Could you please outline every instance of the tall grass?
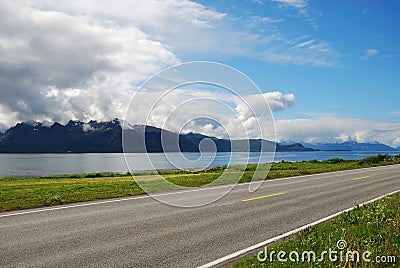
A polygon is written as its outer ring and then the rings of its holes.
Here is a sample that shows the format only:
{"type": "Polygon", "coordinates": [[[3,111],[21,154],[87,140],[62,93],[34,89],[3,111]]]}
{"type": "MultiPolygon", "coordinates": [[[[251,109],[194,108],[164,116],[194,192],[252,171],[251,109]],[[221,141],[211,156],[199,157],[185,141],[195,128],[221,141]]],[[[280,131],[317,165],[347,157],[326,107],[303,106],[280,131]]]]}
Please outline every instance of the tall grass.
{"type": "MultiPolygon", "coordinates": [[[[308,262],[309,258],[299,259],[299,261],[294,257],[292,262],[286,254],[287,262],[282,262],[278,261],[275,253],[275,258],[267,258],[265,262],[260,262],[256,256],[245,258],[241,260],[232,266],[233,268],[262,267],[400,267],[400,194],[398,194],[345,213],[329,221],[308,229],[297,234],[295,238],[289,238],[284,240],[279,243],[268,248],[267,252],[271,253],[273,251],[278,252],[283,251],[288,254],[293,251],[297,251],[300,255],[306,251],[312,251],[316,253],[316,261],[308,262]],[[323,251],[330,251],[336,251],[337,261],[331,261],[326,254],[323,260],[318,261],[323,251]],[[354,252],[358,252],[360,257],[358,262],[355,254],[353,259],[351,255],[346,259],[346,251],[354,252]],[[337,242],[341,240],[346,242],[347,246],[344,249],[338,248],[337,242]],[[362,255],[364,252],[367,259],[363,259],[362,255]],[[343,257],[341,262],[340,255],[341,251],[343,257]],[[372,253],[368,257],[368,252],[372,253]]],[[[263,261],[264,255],[260,254],[261,260],[263,261]]]]}

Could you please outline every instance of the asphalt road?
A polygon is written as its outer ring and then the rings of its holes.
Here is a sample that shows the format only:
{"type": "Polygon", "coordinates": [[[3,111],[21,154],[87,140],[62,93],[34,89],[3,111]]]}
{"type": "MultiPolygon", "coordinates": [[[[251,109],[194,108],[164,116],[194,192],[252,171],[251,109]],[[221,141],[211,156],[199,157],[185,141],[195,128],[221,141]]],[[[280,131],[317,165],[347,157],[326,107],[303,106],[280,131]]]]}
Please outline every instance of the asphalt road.
{"type": "MultiPolygon", "coordinates": [[[[95,203],[82,203],[70,206],[58,207],[42,210],[31,210],[0,214],[0,267],[196,267],[258,243],[371,199],[400,189],[400,165],[306,176],[266,181],[256,193],[249,194],[247,184],[242,184],[234,188],[232,192],[217,202],[196,208],[181,208],[169,206],[147,196],[95,203]]],[[[223,186],[197,189],[189,192],[174,192],[167,194],[171,198],[185,200],[189,203],[196,198],[204,198],[226,188],[223,186]]]]}

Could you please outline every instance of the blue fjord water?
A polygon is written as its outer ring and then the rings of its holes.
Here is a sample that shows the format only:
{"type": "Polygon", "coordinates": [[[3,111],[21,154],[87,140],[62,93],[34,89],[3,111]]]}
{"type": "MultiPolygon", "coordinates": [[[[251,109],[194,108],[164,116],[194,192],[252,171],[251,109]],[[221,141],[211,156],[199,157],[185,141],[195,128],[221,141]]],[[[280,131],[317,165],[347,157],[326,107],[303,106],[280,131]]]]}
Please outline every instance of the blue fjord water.
{"type": "MultiPolygon", "coordinates": [[[[275,154],[275,158],[271,153],[231,153],[204,153],[201,157],[200,153],[169,153],[165,154],[159,153],[153,153],[148,155],[151,161],[147,161],[147,155],[142,153],[132,153],[126,154],[126,158],[131,170],[150,170],[154,168],[160,169],[185,168],[203,168],[209,166],[214,166],[233,165],[249,163],[263,163],[273,161],[278,162],[284,160],[284,161],[323,160],[334,158],[351,159],[361,159],[368,156],[386,152],[329,151],[315,151],[313,152],[279,152],[275,154]]],[[[60,174],[73,174],[103,172],[107,172],[126,173],[128,169],[123,153],[87,153],[85,154],[0,154],[0,177],[31,177],[60,174]]],[[[390,152],[390,154],[399,154],[400,152],[390,152]]]]}

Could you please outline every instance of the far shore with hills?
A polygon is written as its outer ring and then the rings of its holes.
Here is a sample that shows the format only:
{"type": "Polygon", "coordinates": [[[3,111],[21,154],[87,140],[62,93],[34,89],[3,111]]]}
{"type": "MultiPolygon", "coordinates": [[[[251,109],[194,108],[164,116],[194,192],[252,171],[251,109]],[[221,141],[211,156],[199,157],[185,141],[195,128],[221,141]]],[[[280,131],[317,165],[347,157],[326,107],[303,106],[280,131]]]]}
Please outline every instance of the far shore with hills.
{"type": "Polygon", "coordinates": [[[236,140],[222,139],[197,133],[178,134],[173,132],[152,126],[133,125],[123,131],[120,120],[115,119],[111,121],[99,122],[93,120],[87,123],[71,120],[67,124],[63,125],[57,122],[51,124],[36,122],[21,122],[0,134],[0,153],[111,153],[132,152],[136,153],[185,152],[199,152],[199,148],[206,152],[269,152],[273,151],[282,152],[342,151],[372,151],[387,152],[400,150],[381,143],[359,143],[352,141],[337,143],[323,143],[313,144],[309,143],[289,142],[276,143],[271,141],[260,139],[248,139],[236,140]],[[166,138],[169,142],[162,144],[161,140],[166,138]],[[214,143],[200,143],[206,139],[214,143]],[[145,146],[140,144],[145,140],[145,146]],[[123,135],[125,143],[123,145],[123,135]]]}

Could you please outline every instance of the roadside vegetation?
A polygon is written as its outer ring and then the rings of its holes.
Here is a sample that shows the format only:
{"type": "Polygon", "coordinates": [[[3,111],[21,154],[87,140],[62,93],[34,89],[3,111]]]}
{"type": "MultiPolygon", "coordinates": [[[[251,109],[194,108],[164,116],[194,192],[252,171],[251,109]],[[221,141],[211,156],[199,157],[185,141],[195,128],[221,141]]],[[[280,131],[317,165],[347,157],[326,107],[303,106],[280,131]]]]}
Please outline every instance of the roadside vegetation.
{"type": "Polygon", "coordinates": [[[400,261],[400,194],[396,194],[375,202],[343,214],[333,219],[300,232],[294,237],[286,239],[272,246],[267,248],[267,255],[270,256],[271,252],[275,251],[275,255],[271,258],[264,259],[264,253],[259,255],[261,261],[255,256],[242,259],[233,265],[232,268],[265,267],[399,267],[400,261]],[[335,259],[333,254],[331,258],[326,255],[321,259],[321,252],[330,250],[336,251],[337,261],[330,261],[335,259]],[[316,253],[316,261],[306,255],[303,262],[301,257],[302,253],[307,251],[312,251],[316,253]],[[281,262],[277,260],[277,255],[281,250],[289,254],[280,259],[287,259],[287,262],[281,262]],[[292,262],[288,255],[294,251],[300,254],[298,263],[295,253],[292,256],[292,262]],[[357,255],[353,255],[354,251],[359,252],[359,260],[357,263],[357,255]],[[346,258],[346,254],[348,251],[352,253],[346,258]],[[340,255],[341,251],[343,257],[341,262],[340,255]]]}
{"type": "MultiPolygon", "coordinates": [[[[257,165],[250,164],[246,166],[224,167],[211,168],[203,171],[193,171],[163,170],[158,173],[172,184],[168,187],[157,185],[157,176],[150,172],[143,172],[119,174],[100,173],[88,174],[80,174],[53,176],[48,176],[33,178],[0,178],[0,212],[13,210],[64,204],[68,203],[142,194],[144,193],[138,183],[146,183],[151,186],[152,191],[158,191],[176,189],[180,187],[199,187],[199,186],[237,182],[239,176],[241,182],[248,182],[253,178],[257,165]],[[214,181],[224,173],[223,180],[214,181]]],[[[373,156],[360,160],[353,160],[333,159],[322,161],[315,160],[299,162],[283,162],[268,164],[264,164],[258,167],[262,170],[270,170],[267,177],[260,177],[256,179],[270,179],[328,172],[394,164],[400,163],[400,155],[392,156],[384,154],[373,156]]]]}

